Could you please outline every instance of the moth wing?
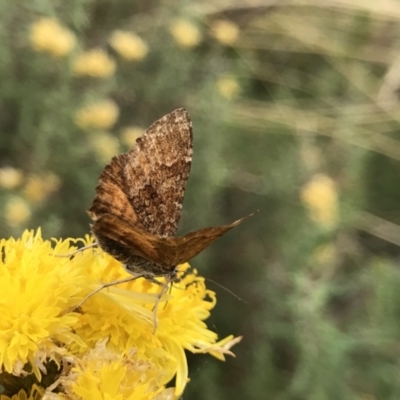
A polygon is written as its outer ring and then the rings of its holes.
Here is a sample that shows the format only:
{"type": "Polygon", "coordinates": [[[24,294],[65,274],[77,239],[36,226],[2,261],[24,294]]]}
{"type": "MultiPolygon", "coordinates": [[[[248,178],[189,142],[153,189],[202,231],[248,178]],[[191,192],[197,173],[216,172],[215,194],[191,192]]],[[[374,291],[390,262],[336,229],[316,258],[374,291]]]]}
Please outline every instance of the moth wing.
{"type": "Polygon", "coordinates": [[[99,178],[99,182],[96,188],[96,196],[88,212],[91,218],[95,221],[102,215],[106,213],[112,214],[135,225],[154,235],[165,237],[173,236],[176,232],[181,213],[186,185],[190,170],[192,157],[192,124],[186,109],[180,108],[166,115],[151,125],[139,139],[128,153],[122,154],[113,158],[110,164],[105,167],[99,178]]]}
{"type": "Polygon", "coordinates": [[[111,214],[104,214],[96,220],[92,226],[92,231],[95,236],[98,235],[112,240],[125,247],[128,254],[141,257],[145,259],[161,265],[173,266],[173,260],[175,255],[173,246],[170,245],[169,240],[157,237],[119,217],[111,214]]]}
{"type": "Polygon", "coordinates": [[[217,227],[208,227],[189,233],[185,236],[171,239],[174,243],[175,251],[174,265],[178,265],[188,261],[193,258],[219,238],[233,228],[237,226],[246,219],[253,215],[253,213],[236,221],[231,224],[217,227]]]}
{"type": "Polygon", "coordinates": [[[127,154],[122,154],[112,158],[111,162],[105,167],[100,176],[98,185],[96,188],[96,196],[91,206],[87,212],[93,221],[97,220],[103,215],[109,213],[121,218],[129,221],[133,224],[141,226],[141,224],[135,211],[132,207],[126,194],[126,185],[124,175],[124,168],[128,160],[127,154]]]}
{"type": "Polygon", "coordinates": [[[229,225],[217,227],[210,227],[191,232],[184,236],[175,238],[161,238],[153,235],[133,225],[117,216],[109,214],[103,214],[92,226],[92,232],[106,237],[126,247],[127,251],[134,255],[142,257],[148,260],[163,266],[174,267],[190,260],[220,237],[252,215],[247,216],[236,221],[229,225]]]}

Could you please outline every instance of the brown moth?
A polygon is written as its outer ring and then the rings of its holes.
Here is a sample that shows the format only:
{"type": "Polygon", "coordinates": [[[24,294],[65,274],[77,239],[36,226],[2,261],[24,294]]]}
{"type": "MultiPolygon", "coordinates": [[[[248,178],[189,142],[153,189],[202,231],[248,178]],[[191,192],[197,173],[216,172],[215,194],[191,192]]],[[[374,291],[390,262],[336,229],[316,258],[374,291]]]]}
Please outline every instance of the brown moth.
{"type": "Polygon", "coordinates": [[[155,278],[165,277],[166,281],[156,303],[155,312],[159,301],[171,281],[176,280],[177,266],[190,260],[218,238],[243,221],[246,217],[225,226],[204,228],[180,237],[175,236],[181,213],[186,184],[190,170],[192,158],[192,124],[186,109],[180,108],[166,115],[151,125],[128,153],[113,157],[110,164],[106,166],[100,176],[94,201],[88,212],[93,222],[91,229],[97,245],[123,264],[125,269],[134,277],[112,283],[105,284],[101,288],[141,277],[159,283],[155,278]]]}

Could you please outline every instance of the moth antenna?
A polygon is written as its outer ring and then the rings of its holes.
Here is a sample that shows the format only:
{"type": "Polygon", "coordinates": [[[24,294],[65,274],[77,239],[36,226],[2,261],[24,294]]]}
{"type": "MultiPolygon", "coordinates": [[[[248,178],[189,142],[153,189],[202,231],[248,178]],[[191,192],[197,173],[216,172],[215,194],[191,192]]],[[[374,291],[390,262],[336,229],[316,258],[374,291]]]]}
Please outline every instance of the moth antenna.
{"type": "Polygon", "coordinates": [[[238,300],[246,304],[248,304],[248,302],[226,287],[213,280],[209,278],[205,278],[205,280],[206,280],[213,283],[214,284],[224,290],[228,293],[230,294],[238,300]]]}

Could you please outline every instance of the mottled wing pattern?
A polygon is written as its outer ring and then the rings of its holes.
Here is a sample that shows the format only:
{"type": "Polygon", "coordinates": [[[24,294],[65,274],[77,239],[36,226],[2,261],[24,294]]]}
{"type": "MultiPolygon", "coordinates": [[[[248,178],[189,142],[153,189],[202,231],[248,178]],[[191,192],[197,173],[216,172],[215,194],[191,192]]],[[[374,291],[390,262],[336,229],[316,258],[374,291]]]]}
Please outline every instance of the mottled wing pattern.
{"type": "Polygon", "coordinates": [[[111,162],[104,170],[100,177],[96,192],[96,197],[88,213],[96,221],[101,215],[110,214],[122,219],[139,228],[159,237],[168,237],[175,234],[180,217],[187,179],[190,171],[192,156],[192,129],[190,117],[183,108],[173,111],[151,125],[128,153],[113,158],[111,162]]]}
{"type": "Polygon", "coordinates": [[[229,225],[204,228],[181,237],[174,237],[160,238],[146,232],[137,227],[131,225],[122,219],[114,215],[106,214],[96,221],[93,227],[93,232],[95,235],[107,232],[107,238],[123,246],[128,254],[123,255],[128,259],[133,259],[139,257],[153,262],[164,267],[164,272],[172,272],[176,266],[190,260],[211,244],[217,239],[252,215],[247,216],[236,221],[229,225]]]}
{"type": "Polygon", "coordinates": [[[103,215],[109,213],[129,221],[134,225],[141,225],[131,205],[125,192],[125,183],[124,170],[127,159],[127,154],[123,154],[118,156],[113,157],[110,164],[105,167],[99,178],[99,182],[96,188],[96,196],[88,212],[89,215],[94,222],[103,215]]]}

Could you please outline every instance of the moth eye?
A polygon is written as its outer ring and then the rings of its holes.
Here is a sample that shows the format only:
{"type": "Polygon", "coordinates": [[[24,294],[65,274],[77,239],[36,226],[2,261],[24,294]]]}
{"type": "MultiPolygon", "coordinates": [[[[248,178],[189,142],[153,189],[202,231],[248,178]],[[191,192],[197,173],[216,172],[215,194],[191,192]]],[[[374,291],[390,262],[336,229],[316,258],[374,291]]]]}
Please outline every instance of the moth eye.
{"type": "Polygon", "coordinates": [[[151,199],[156,199],[154,198],[158,197],[157,192],[155,192],[151,193],[151,197],[150,195],[151,199]]]}

